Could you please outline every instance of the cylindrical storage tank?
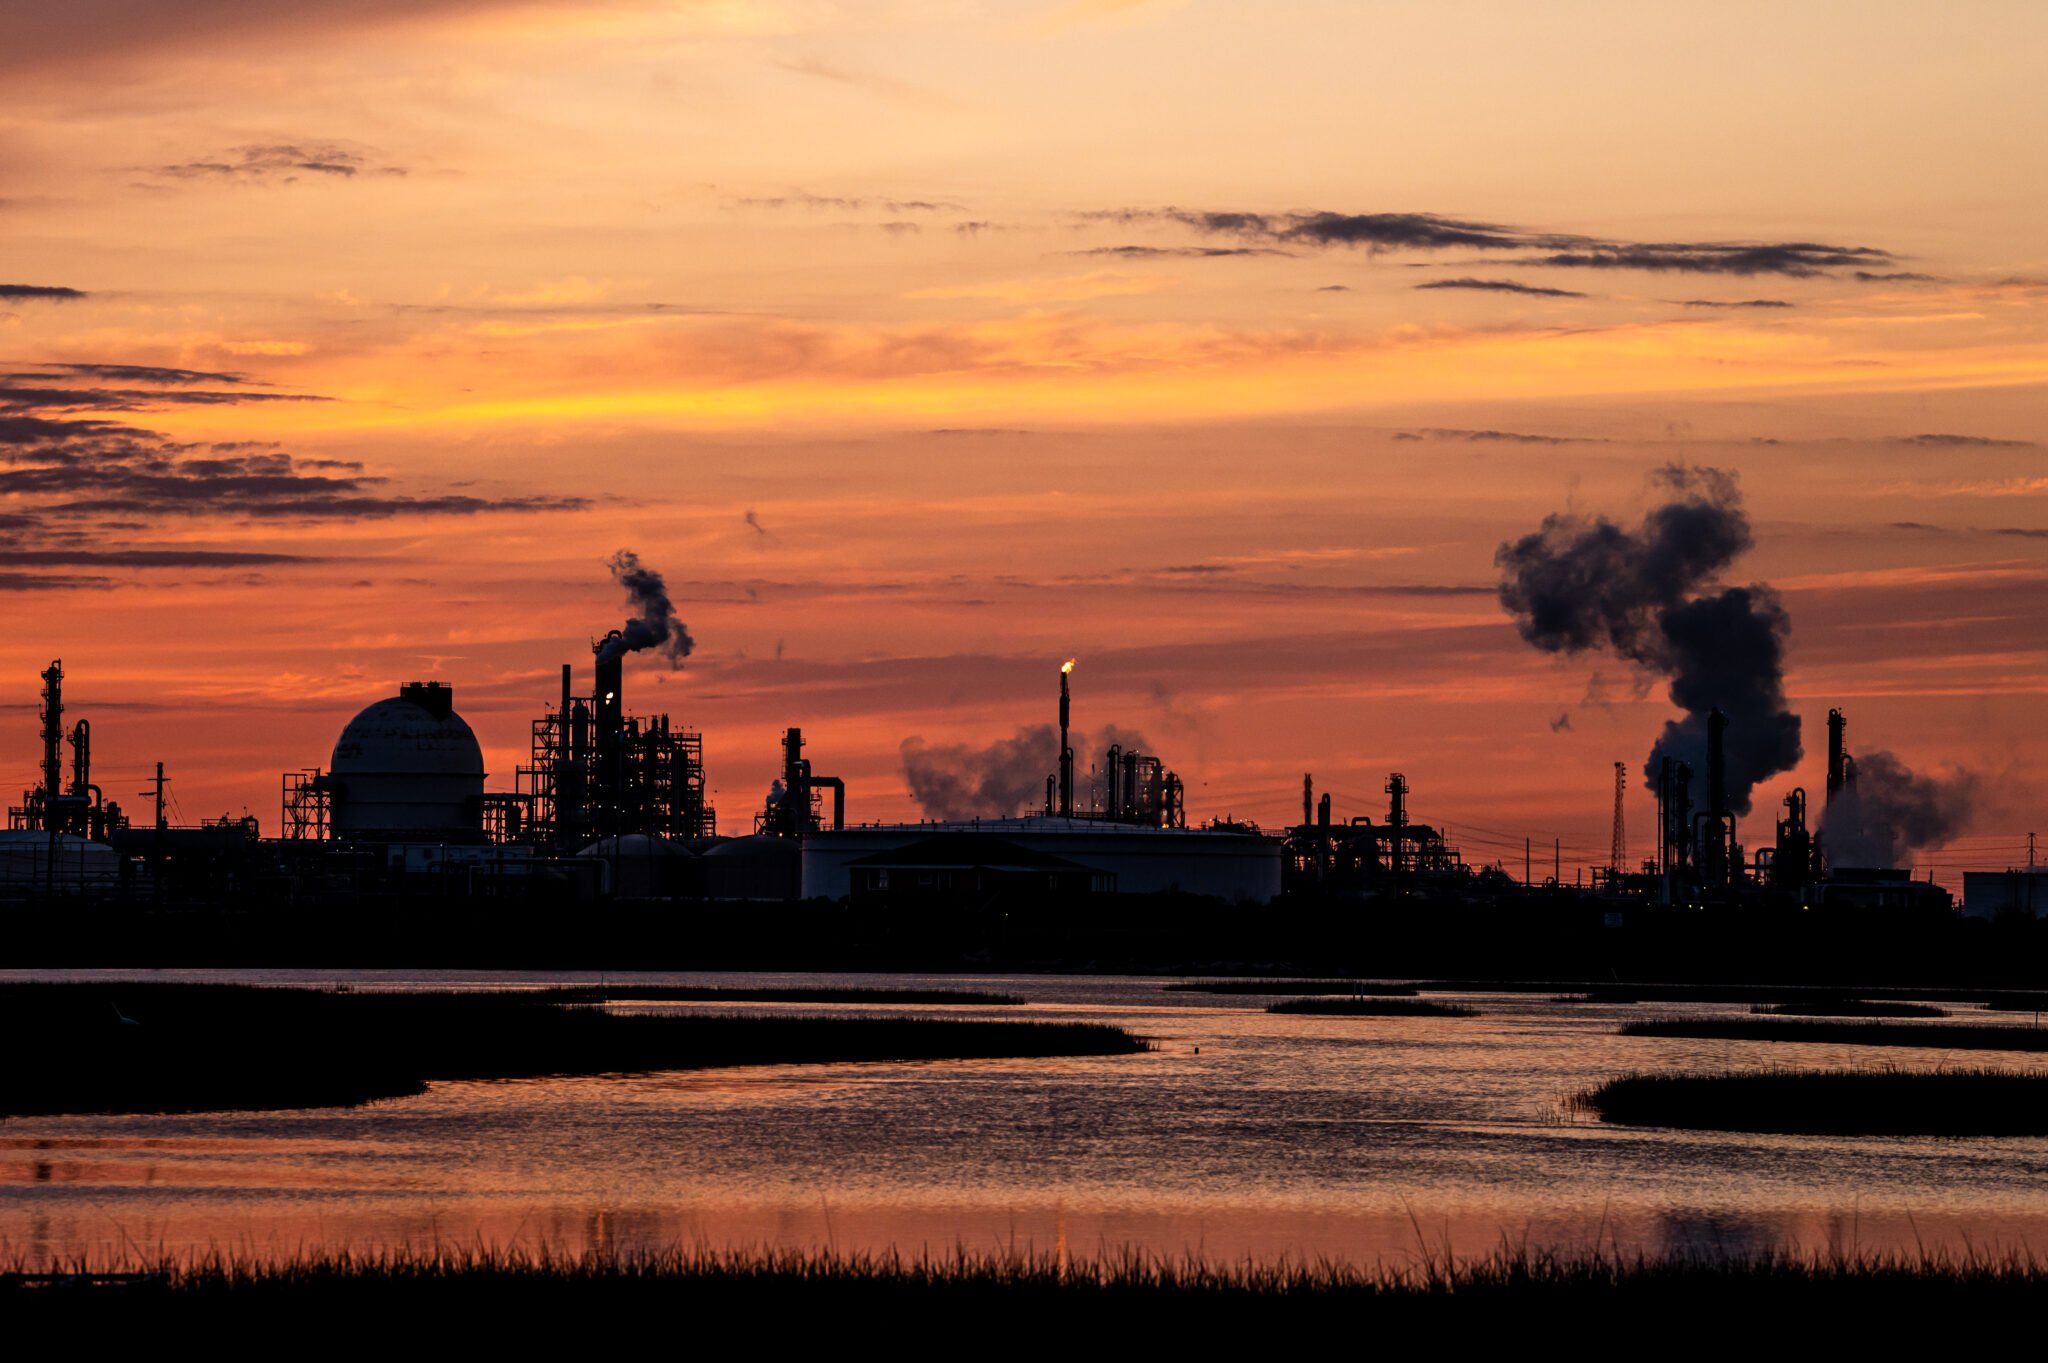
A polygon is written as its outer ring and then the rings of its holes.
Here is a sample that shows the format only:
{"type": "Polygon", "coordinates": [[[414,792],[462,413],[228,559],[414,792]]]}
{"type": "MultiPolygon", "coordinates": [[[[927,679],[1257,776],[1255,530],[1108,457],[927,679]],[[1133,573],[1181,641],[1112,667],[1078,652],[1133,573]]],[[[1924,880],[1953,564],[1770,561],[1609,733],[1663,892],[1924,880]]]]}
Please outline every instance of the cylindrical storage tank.
{"type": "Polygon", "coordinates": [[[801,853],[796,839],[755,835],[729,840],[707,850],[701,858],[705,896],[710,899],[791,901],[799,897],[801,878],[801,853]]]}
{"type": "Polygon", "coordinates": [[[624,898],[694,897],[702,891],[695,872],[697,858],[686,844],[642,834],[630,834],[600,839],[579,851],[578,858],[600,860],[612,869],[609,878],[613,895],[624,898]]]}
{"type": "Polygon", "coordinates": [[[480,745],[468,724],[452,709],[452,689],[436,683],[409,683],[394,697],[369,706],[347,724],[334,748],[330,769],[334,792],[332,826],[338,838],[389,841],[480,841],[481,809],[485,775],[480,745]]]}

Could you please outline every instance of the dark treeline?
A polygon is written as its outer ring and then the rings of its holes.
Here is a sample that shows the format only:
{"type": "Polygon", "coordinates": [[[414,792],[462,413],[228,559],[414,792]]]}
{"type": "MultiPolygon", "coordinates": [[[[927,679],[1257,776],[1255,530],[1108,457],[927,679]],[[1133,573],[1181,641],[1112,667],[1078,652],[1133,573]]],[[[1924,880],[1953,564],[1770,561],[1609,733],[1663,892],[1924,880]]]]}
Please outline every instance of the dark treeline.
{"type": "Polygon", "coordinates": [[[1094,1024],[825,1015],[625,1015],[552,1001],[543,992],[350,993],[224,985],[95,982],[0,984],[0,1034],[10,1038],[6,1082],[0,1085],[0,1116],[65,1113],[174,1112],[348,1105],[419,1093],[430,1080],[468,1080],[779,1064],[1128,1054],[1146,1044],[1115,1027],[1094,1024]]]}
{"type": "Polygon", "coordinates": [[[1554,982],[1638,981],[1839,986],[1869,998],[1876,987],[2048,990],[2048,920],[2005,923],[1854,912],[1625,910],[1615,919],[1597,903],[1539,893],[1504,904],[1287,900],[1261,910],[1178,896],[1093,897],[943,910],[865,908],[809,902],[762,913],[737,905],[693,902],[542,906],[484,901],[367,902],[345,909],[296,906],[155,912],[53,905],[12,916],[6,963],[18,967],[193,967],[1062,972],[1554,982]]]}

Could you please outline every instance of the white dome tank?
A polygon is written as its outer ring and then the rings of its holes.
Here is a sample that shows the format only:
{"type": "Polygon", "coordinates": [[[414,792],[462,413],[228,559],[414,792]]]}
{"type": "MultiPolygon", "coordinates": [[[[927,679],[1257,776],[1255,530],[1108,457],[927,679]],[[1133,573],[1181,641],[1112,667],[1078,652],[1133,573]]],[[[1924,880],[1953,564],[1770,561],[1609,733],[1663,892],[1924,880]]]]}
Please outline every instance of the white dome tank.
{"type": "Polygon", "coordinates": [[[480,745],[467,723],[452,708],[452,688],[434,682],[403,685],[397,697],[377,702],[360,712],[343,730],[333,751],[330,769],[335,790],[332,824],[337,837],[397,841],[478,841],[481,837],[481,808],[485,774],[480,745]]]}

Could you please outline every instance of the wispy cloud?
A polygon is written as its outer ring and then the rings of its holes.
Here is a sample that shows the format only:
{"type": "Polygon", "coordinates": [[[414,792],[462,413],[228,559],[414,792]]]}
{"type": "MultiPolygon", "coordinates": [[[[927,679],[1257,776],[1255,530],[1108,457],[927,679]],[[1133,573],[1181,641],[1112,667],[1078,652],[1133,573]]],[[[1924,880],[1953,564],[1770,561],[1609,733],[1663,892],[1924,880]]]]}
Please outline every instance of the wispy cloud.
{"type": "Polygon", "coordinates": [[[1190,258],[1201,259],[1270,256],[1291,257],[1296,253],[1276,248],[1238,247],[1231,248],[1209,247],[1161,247],[1138,245],[1119,245],[1089,248],[1066,253],[1081,256],[1108,256],[1137,259],[1150,258],[1190,258]]]}
{"type": "Polygon", "coordinates": [[[1306,247],[1428,251],[1457,250],[1541,251],[1547,254],[1514,258],[1501,263],[1542,268],[1624,270],[1753,276],[1816,277],[1847,268],[1872,277],[1894,258],[1889,251],[1874,247],[1808,242],[1675,242],[1641,243],[1527,229],[1494,222],[1425,212],[1347,213],[1327,211],[1288,212],[1193,210],[1170,206],[1086,212],[1075,216],[1081,222],[1175,225],[1202,233],[1306,247]]]}
{"type": "Polygon", "coordinates": [[[1510,280],[1459,277],[1428,282],[1412,286],[1418,290],[1473,290],[1542,297],[1567,298],[1586,298],[1586,294],[1574,291],[1529,285],[1510,280]]]}
{"type": "Polygon", "coordinates": [[[2037,445],[2035,441],[1945,433],[1927,433],[1893,438],[1890,444],[1934,448],[2032,448],[2037,445]]]}
{"type": "Polygon", "coordinates": [[[0,300],[15,301],[28,301],[45,300],[64,301],[80,299],[89,296],[83,291],[72,287],[22,284],[0,284],[0,300]]]}
{"type": "Polygon", "coordinates": [[[334,142],[246,144],[209,157],[137,168],[144,174],[165,180],[292,184],[310,177],[333,180],[350,180],[359,176],[402,177],[409,173],[406,167],[379,160],[374,152],[334,142]]]}

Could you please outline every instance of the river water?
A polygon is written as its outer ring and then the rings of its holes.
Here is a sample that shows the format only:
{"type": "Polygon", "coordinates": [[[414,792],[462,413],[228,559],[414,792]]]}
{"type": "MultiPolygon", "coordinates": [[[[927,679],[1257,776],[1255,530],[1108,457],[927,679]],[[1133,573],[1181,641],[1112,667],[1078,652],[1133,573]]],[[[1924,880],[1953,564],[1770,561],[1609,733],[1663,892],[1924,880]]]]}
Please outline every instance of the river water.
{"type": "MultiPolygon", "coordinates": [[[[684,1245],[1023,1250],[1084,1255],[1129,1249],[1210,1257],[1393,1259],[1522,1245],[1735,1252],[1760,1247],[2048,1247],[2048,1139],[1816,1138],[1618,1128],[1571,1115],[1565,1100],[1608,1076],[1640,1070],[1830,1065],[1921,1067],[1981,1063],[1981,1053],[1617,1037],[1625,1018],[1747,1011],[1734,1005],[1594,1005],[1523,994],[1431,994],[1480,1008],[1477,1018],[1324,1018],[1265,1014],[1265,998],[1164,992],[1158,978],[637,974],[607,976],[613,983],[846,984],[983,988],[1025,996],[1024,1008],[860,1008],[855,1011],[1114,1022],[1155,1041],[1152,1054],[1110,1058],[786,1067],[434,1085],[426,1095],[349,1109],[172,1116],[28,1118],[0,1121],[0,1260],[477,1244],[634,1249],[684,1245]]],[[[131,977],[390,988],[599,982],[595,974],[160,971],[131,977]]],[[[708,1004],[646,1007],[823,1012],[834,1008],[708,1004]]],[[[2000,1067],[2039,1068],[2048,1060],[2023,1054],[1992,1057],[2000,1067]]],[[[0,978],[120,978],[119,972],[34,973],[0,978]]],[[[2034,1021],[1958,1008],[1956,1021],[2034,1021]]]]}

